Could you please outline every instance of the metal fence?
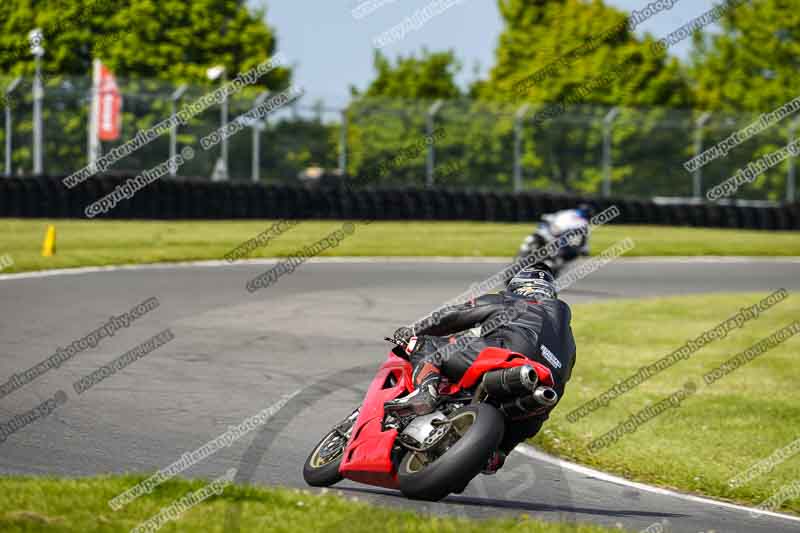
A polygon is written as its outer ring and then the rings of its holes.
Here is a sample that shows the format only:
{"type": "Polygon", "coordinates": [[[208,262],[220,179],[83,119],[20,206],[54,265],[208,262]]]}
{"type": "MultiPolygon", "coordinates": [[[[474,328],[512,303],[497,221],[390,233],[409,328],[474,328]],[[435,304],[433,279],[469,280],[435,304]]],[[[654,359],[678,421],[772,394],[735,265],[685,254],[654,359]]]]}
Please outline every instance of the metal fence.
{"type": "MultiPolygon", "coordinates": [[[[310,166],[336,167],[338,127],[330,121],[340,118],[338,111],[296,101],[271,113],[265,120],[247,121],[244,129],[229,139],[229,175],[236,180],[264,180],[276,182],[296,180],[298,172],[310,166]]],[[[89,78],[50,77],[45,80],[42,102],[43,112],[43,171],[50,175],[67,175],[88,164],[88,120],[92,91],[89,78]]],[[[195,146],[195,158],[180,168],[179,175],[210,178],[221,151],[220,145],[208,151],[199,149],[199,139],[222,126],[220,106],[213,106],[190,118],[189,122],[163,134],[119,161],[107,171],[128,173],[146,170],[166,161],[170,155],[173,135],[178,152],[185,145],[195,146]]],[[[137,133],[166,119],[182,106],[212,92],[217,86],[176,86],[155,81],[118,80],[123,97],[121,136],[117,141],[101,143],[101,155],[135,137],[137,133]]],[[[5,90],[12,80],[0,78],[6,119],[0,137],[6,150],[2,169],[6,175],[31,175],[33,171],[33,100],[31,79],[22,79],[9,94],[5,90]]],[[[231,122],[251,109],[262,93],[258,90],[246,89],[228,98],[228,113],[231,122]]]]}
{"type": "MultiPolygon", "coordinates": [[[[572,106],[554,113],[551,105],[528,105],[514,106],[471,101],[409,102],[369,100],[353,102],[349,108],[348,136],[351,150],[359,153],[350,159],[349,174],[358,174],[370,168],[370,158],[386,158],[415,139],[439,129],[444,131],[443,137],[429,146],[425,154],[396,171],[388,180],[420,186],[435,184],[478,187],[496,190],[537,190],[610,196],[702,198],[709,189],[729,178],[758,158],[784,147],[792,140],[797,123],[796,117],[788,116],[696,171],[687,170],[686,164],[691,158],[759,119],[759,114],[729,114],[662,108],[617,108],[598,106],[572,106]],[[459,173],[452,175],[439,170],[458,167],[459,173]]],[[[794,158],[788,158],[737,190],[735,199],[781,201],[794,199],[794,158]]]]}
{"type": "MultiPolygon", "coordinates": [[[[702,197],[710,188],[732,176],[757,159],[790,143],[798,124],[797,117],[788,116],[698,170],[688,171],[685,162],[759,118],[756,114],[728,114],[660,108],[638,109],[575,105],[552,113],[552,106],[532,105],[517,106],[468,100],[412,101],[355,98],[346,108],[336,109],[303,98],[271,113],[265,120],[245,122],[242,130],[229,139],[228,174],[232,180],[290,184],[311,167],[362,179],[360,183],[409,187],[440,186],[494,190],[527,190],[638,197],[702,197]],[[375,172],[388,161],[392,161],[391,172],[375,172]]],[[[92,92],[88,78],[44,77],[42,100],[44,173],[65,176],[86,165],[88,148],[87,121],[92,92]]],[[[137,132],[169,117],[177,107],[212,91],[216,86],[190,86],[181,88],[162,82],[144,80],[117,80],[124,98],[122,135],[118,141],[101,143],[104,154],[135,136],[137,132]]],[[[4,173],[29,176],[34,170],[32,79],[23,79],[10,88],[11,79],[0,78],[6,120],[0,136],[5,150],[4,173]]],[[[139,172],[168,160],[172,138],[179,150],[221,126],[220,106],[214,106],[193,117],[188,123],[162,135],[112,166],[109,171],[139,172]]],[[[782,201],[794,199],[794,157],[788,158],[736,190],[735,199],[782,201]]],[[[208,151],[196,150],[197,156],[178,170],[181,176],[212,177],[220,147],[208,151]]],[[[248,87],[228,99],[230,121],[253,108],[260,93],[248,87]]]]}

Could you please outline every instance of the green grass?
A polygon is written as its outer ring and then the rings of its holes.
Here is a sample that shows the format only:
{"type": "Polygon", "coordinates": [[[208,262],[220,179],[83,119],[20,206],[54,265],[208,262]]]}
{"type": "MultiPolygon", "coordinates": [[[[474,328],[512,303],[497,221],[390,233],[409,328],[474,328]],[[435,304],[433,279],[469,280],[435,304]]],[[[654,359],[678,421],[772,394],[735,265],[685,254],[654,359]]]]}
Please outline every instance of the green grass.
{"type": "MultiPolygon", "coordinates": [[[[795,336],[711,385],[705,385],[702,376],[723,362],[800,317],[800,299],[792,295],[721,339],[705,345],[686,361],[681,361],[585,417],[571,423],[566,418],[569,413],[647,364],[667,355],[735,313],[739,308],[757,303],[765,294],[674,297],[635,301],[616,301],[577,305],[573,309],[573,327],[578,348],[577,362],[563,399],[534,443],[556,454],[633,479],[755,505],[798,478],[800,471],[800,453],[738,489],[729,488],[728,481],[751,465],[800,438],[800,388],[798,382],[800,335],[795,336]],[[667,411],[610,446],[591,454],[587,445],[639,410],[670,395],[690,379],[698,385],[697,392],[678,407],[667,411]]],[[[785,502],[782,509],[800,513],[800,497],[785,502]]]]}
{"type": "MultiPolygon", "coordinates": [[[[176,521],[165,524],[159,532],[212,533],[225,531],[226,514],[232,510],[241,516],[238,532],[330,532],[365,533],[403,531],[422,533],[446,532],[459,533],[482,533],[490,531],[589,533],[604,533],[612,530],[590,526],[546,524],[523,517],[515,519],[481,521],[423,516],[407,511],[392,510],[368,505],[331,494],[315,495],[305,491],[234,486],[227,486],[220,497],[214,497],[192,508],[176,521]]],[[[108,500],[145,478],[141,477],[103,477],[69,480],[34,478],[0,478],[0,530],[5,533],[28,532],[127,532],[189,493],[205,486],[203,481],[172,480],[116,512],[107,505],[108,500]]]]}
{"type": "MultiPolygon", "coordinates": [[[[0,219],[0,256],[9,253],[16,264],[3,272],[12,272],[81,266],[210,259],[218,259],[244,241],[253,238],[271,225],[273,221],[114,221],[54,220],[57,231],[57,252],[55,257],[41,258],[41,247],[48,221],[37,219],[0,219]]],[[[355,234],[347,238],[338,247],[324,252],[325,256],[456,256],[478,257],[495,256],[512,257],[521,241],[533,229],[533,224],[514,224],[471,222],[377,222],[368,226],[358,225],[355,234]]],[[[759,256],[764,255],[800,256],[800,233],[663,227],[657,226],[609,226],[598,228],[592,239],[593,253],[598,253],[615,242],[629,236],[637,245],[626,256],[739,255],[759,256]]],[[[285,256],[341,227],[341,223],[332,221],[304,221],[264,247],[254,251],[251,257],[268,257],[285,256]]]]}

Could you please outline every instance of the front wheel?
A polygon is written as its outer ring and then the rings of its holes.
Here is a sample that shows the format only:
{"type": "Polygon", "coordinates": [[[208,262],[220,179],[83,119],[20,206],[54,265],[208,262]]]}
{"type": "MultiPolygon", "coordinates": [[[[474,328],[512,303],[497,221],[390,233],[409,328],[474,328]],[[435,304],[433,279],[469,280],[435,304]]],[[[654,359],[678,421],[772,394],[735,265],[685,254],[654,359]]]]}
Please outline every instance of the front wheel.
{"type": "Polygon", "coordinates": [[[318,487],[327,487],[335,484],[343,479],[339,471],[343,453],[349,439],[350,433],[359,411],[355,410],[350,416],[324,436],[311,453],[304,464],[303,473],[304,480],[311,486],[318,487]]]}
{"type": "Polygon", "coordinates": [[[409,451],[403,458],[398,469],[399,488],[405,496],[414,499],[437,501],[445,497],[452,492],[460,491],[483,469],[490,457],[500,444],[505,430],[504,416],[494,407],[487,404],[477,404],[464,407],[453,412],[448,418],[451,424],[448,434],[433,448],[424,452],[409,451]]]}

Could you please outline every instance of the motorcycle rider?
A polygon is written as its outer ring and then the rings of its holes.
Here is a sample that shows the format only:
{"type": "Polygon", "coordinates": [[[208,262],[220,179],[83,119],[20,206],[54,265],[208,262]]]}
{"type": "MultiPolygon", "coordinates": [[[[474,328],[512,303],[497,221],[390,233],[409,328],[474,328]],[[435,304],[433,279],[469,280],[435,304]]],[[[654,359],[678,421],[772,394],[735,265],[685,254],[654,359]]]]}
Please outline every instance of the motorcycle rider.
{"type": "MultiPolygon", "coordinates": [[[[558,298],[553,275],[547,266],[539,264],[524,268],[511,278],[505,290],[497,294],[486,294],[466,303],[447,310],[438,321],[417,331],[402,328],[395,333],[395,338],[407,339],[406,350],[414,367],[413,376],[415,390],[407,396],[385,403],[386,412],[402,415],[431,413],[435,408],[438,398],[438,387],[443,373],[451,382],[458,381],[475,360],[482,349],[492,346],[504,348],[521,354],[548,367],[552,374],[559,399],[563,396],[564,388],[571,375],[575,360],[576,347],[570,325],[571,313],[569,306],[558,298]],[[458,350],[449,350],[450,341],[443,337],[487,323],[500,324],[458,350]],[[501,314],[512,319],[495,320],[501,314]]],[[[490,460],[484,473],[492,474],[501,467],[507,454],[520,442],[535,435],[548,417],[549,409],[542,409],[540,413],[509,425],[499,449],[490,460]]]]}
{"type": "Polygon", "coordinates": [[[543,246],[567,232],[574,232],[570,245],[561,247],[557,256],[548,260],[549,265],[555,270],[560,269],[563,265],[579,256],[588,256],[590,252],[588,234],[588,228],[589,222],[594,213],[593,207],[586,203],[581,203],[574,209],[563,210],[550,214],[545,214],[541,218],[546,230],[544,233],[540,226],[522,242],[518,256],[523,257],[529,255],[536,247],[543,246]],[[548,235],[547,242],[540,242],[544,235],[548,235]]]}

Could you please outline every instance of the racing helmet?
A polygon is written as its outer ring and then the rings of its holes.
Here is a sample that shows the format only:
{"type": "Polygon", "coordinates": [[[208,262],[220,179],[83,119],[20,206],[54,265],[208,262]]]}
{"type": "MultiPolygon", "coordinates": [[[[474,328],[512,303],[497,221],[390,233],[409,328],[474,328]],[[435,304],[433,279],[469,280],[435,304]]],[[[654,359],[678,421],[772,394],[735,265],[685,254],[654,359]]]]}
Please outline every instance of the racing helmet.
{"type": "Polygon", "coordinates": [[[557,291],[554,277],[550,269],[545,265],[540,263],[530,266],[524,268],[512,277],[506,288],[506,293],[534,300],[553,299],[557,298],[557,291]]]}
{"type": "Polygon", "coordinates": [[[593,216],[595,212],[594,208],[590,203],[582,202],[577,206],[577,210],[584,219],[589,220],[593,216]]]}

